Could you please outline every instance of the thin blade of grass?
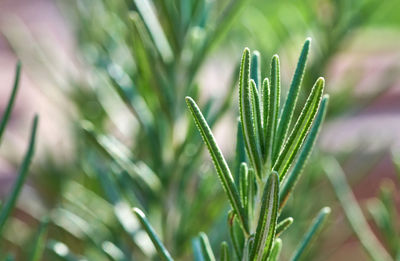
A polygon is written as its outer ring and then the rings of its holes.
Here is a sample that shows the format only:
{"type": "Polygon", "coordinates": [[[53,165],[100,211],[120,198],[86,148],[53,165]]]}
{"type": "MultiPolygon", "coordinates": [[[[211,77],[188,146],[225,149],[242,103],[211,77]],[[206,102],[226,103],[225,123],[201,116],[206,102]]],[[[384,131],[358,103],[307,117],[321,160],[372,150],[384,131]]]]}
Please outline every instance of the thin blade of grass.
{"type": "Polygon", "coordinates": [[[15,206],[19,195],[28,173],[28,169],[34,154],[35,146],[36,136],[38,121],[38,116],[36,115],[33,121],[30,139],[28,149],[25,155],[21,166],[18,173],[18,176],[14,184],[10,195],[6,202],[3,205],[0,215],[0,235],[1,235],[5,224],[7,220],[15,206]]]}
{"type": "Polygon", "coordinates": [[[280,180],[282,181],[286,174],[299,150],[303,144],[306,137],[310,129],[316,115],[321,102],[324,86],[324,78],[319,78],[314,85],[302,111],[290,135],[273,166],[273,170],[277,171],[280,175],[280,180]]]}
{"type": "Polygon", "coordinates": [[[200,133],[208,149],[215,166],[218,176],[227,195],[232,207],[236,213],[245,232],[248,233],[248,225],[242,202],[241,202],[239,194],[228,166],[205,119],[197,105],[191,97],[186,97],[186,101],[189,109],[191,112],[200,133]]]}
{"type": "Polygon", "coordinates": [[[160,257],[161,258],[166,261],[171,261],[173,260],[170,254],[163,244],[150,224],[147,219],[143,212],[139,209],[134,207],[133,211],[140,222],[143,228],[147,233],[154,245],[160,257]]]}
{"type": "Polygon", "coordinates": [[[307,232],[304,236],[300,244],[294,253],[291,259],[289,260],[294,261],[296,261],[300,259],[305,252],[305,250],[309,247],[311,242],[315,237],[321,229],[323,225],[331,211],[332,210],[328,207],[323,207],[320,211],[317,216],[313,221],[307,232]]]}
{"type": "Polygon", "coordinates": [[[4,132],[10,116],[11,114],[12,108],[14,104],[19,85],[21,67],[21,63],[19,61],[16,66],[15,78],[14,81],[13,88],[4,113],[1,120],[0,125],[0,142],[1,144],[3,134],[4,132]]]}
{"type": "Polygon", "coordinates": [[[299,155],[291,171],[288,175],[286,180],[281,188],[280,193],[280,210],[284,206],[289,195],[293,189],[298,179],[301,174],[304,167],[313,148],[319,132],[322,127],[323,122],[325,117],[328,105],[329,99],[329,95],[324,95],[321,104],[314,122],[312,127],[306,139],[303,147],[299,153],[299,155]]]}
{"type": "Polygon", "coordinates": [[[277,172],[272,172],[268,178],[267,183],[264,189],[261,208],[257,226],[255,234],[254,243],[250,253],[250,260],[262,260],[263,252],[266,251],[268,255],[275,237],[278,210],[279,202],[279,178],[277,172]]]}
{"type": "Polygon", "coordinates": [[[240,120],[242,124],[242,129],[248,156],[251,162],[255,169],[257,177],[260,177],[261,167],[261,154],[258,148],[253,115],[252,110],[251,94],[250,71],[250,50],[246,47],[243,54],[241,65],[241,68],[239,80],[239,102],[240,120]]]}
{"type": "Polygon", "coordinates": [[[325,159],[323,164],[325,172],[333,186],[335,192],[342,206],[347,219],[360,242],[372,260],[378,261],[388,261],[393,259],[379,241],[369,226],[355,197],[351,191],[351,189],[346,180],[345,174],[338,162],[333,157],[325,159]]]}
{"type": "Polygon", "coordinates": [[[208,238],[206,234],[202,232],[201,232],[199,236],[200,240],[201,247],[204,258],[205,256],[205,261],[214,261],[216,260],[213,252],[208,238]]]}
{"type": "Polygon", "coordinates": [[[273,161],[278,156],[280,147],[281,147],[285,140],[292,120],[293,114],[295,110],[300,88],[304,73],[307,59],[310,47],[311,40],[309,37],[305,42],[303,46],[293,78],[291,84],[281,115],[280,119],[278,123],[277,133],[277,137],[276,141],[279,143],[275,147],[274,156],[273,161]]]}

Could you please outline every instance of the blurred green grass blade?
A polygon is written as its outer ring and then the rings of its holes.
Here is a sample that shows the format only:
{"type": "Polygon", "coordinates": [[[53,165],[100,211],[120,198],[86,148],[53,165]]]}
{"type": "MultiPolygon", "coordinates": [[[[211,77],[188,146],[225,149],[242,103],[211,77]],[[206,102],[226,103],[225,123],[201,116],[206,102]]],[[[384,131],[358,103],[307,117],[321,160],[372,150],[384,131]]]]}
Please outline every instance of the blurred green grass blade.
{"type": "Polygon", "coordinates": [[[28,173],[28,169],[34,154],[35,145],[37,128],[38,122],[38,116],[36,115],[33,121],[30,139],[29,146],[19,170],[18,175],[14,184],[10,195],[6,201],[2,206],[0,214],[0,235],[1,235],[5,224],[12,211],[14,208],[21,190],[25,180],[28,173]]]}
{"type": "Polygon", "coordinates": [[[277,172],[272,172],[268,178],[266,186],[265,186],[262,198],[262,203],[260,211],[260,214],[255,234],[254,243],[250,253],[250,260],[261,260],[263,255],[264,248],[268,256],[275,237],[275,232],[277,220],[278,211],[279,203],[279,178],[277,172]]]}
{"type": "Polygon", "coordinates": [[[40,261],[42,258],[43,253],[45,249],[46,239],[46,234],[49,221],[48,220],[46,216],[40,223],[39,228],[35,236],[34,243],[30,256],[29,260],[32,261],[40,261]]]}
{"type": "Polygon", "coordinates": [[[194,260],[197,261],[205,261],[205,259],[202,252],[201,245],[199,237],[196,237],[192,239],[192,245],[194,260]]]}
{"type": "Polygon", "coordinates": [[[266,135],[268,138],[268,148],[266,144],[266,149],[269,149],[269,158],[267,158],[267,162],[272,165],[272,159],[274,158],[275,152],[278,153],[279,147],[278,149],[279,144],[276,140],[280,107],[281,86],[280,77],[280,64],[278,55],[274,55],[271,60],[270,79],[271,79],[270,86],[270,103],[269,110],[264,112],[265,116],[263,116],[268,118],[268,124],[264,131],[269,131],[266,135]],[[268,113],[268,116],[265,114],[268,113]]]}
{"type": "Polygon", "coordinates": [[[286,218],[277,224],[276,231],[276,237],[279,237],[281,233],[283,233],[293,222],[293,218],[291,217],[287,217],[289,218],[286,218]]]}
{"type": "Polygon", "coordinates": [[[279,260],[279,256],[281,252],[282,246],[282,240],[279,238],[276,238],[272,247],[271,252],[269,256],[265,256],[265,260],[263,257],[263,261],[277,261],[279,260]]]}
{"type": "Polygon", "coordinates": [[[319,109],[312,127],[305,141],[302,149],[300,150],[299,155],[291,171],[287,176],[286,180],[283,184],[280,191],[280,210],[284,205],[289,195],[293,189],[298,179],[301,174],[303,169],[314,146],[323,122],[325,117],[328,106],[329,99],[329,95],[324,95],[319,109]]]}
{"type": "Polygon", "coordinates": [[[135,179],[139,178],[146,185],[155,193],[161,189],[161,182],[157,175],[145,163],[140,161],[136,162],[132,162],[133,156],[130,150],[123,144],[113,137],[104,135],[98,134],[94,131],[94,127],[89,123],[85,122],[81,124],[83,129],[88,135],[88,136],[101,151],[111,159],[115,161],[118,165],[135,179]]]}
{"type": "Polygon", "coordinates": [[[290,127],[293,115],[295,110],[300,88],[304,73],[307,59],[310,47],[311,40],[309,37],[305,42],[303,46],[293,78],[291,84],[281,115],[280,119],[278,123],[277,134],[277,138],[276,140],[278,143],[274,152],[274,158],[277,157],[280,149],[286,139],[287,134],[290,127]]]}
{"type": "Polygon", "coordinates": [[[1,145],[2,137],[3,135],[11,113],[15,100],[19,85],[21,67],[21,63],[18,61],[16,68],[14,83],[12,91],[6,107],[6,109],[2,116],[2,118],[0,124],[0,143],[1,145]]]}
{"type": "Polygon", "coordinates": [[[319,212],[316,218],[314,219],[307,232],[304,236],[299,246],[298,246],[290,260],[295,261],[300,260],[300,259],[310,245],[312,241],[321,229],[331,211],[332,210],[328,207],[323,207],[319,212]]]}
{"type": "Polygon", "coordinates": [[[280,174],[280,180],[282,181],[301,147],[302,146],[314,120],[320,106],[321,100],[323,93],[325,83],[322,77],[317,80],[312,89],[308,97],[304,107],[289,137],[279,155],[274,165],[273,169],[280,174]]]}
{"type": "Polygon", "coordinates": [[[144,214],[140,209],[134,207],[133,211],[140,222],[143,228],[147,233],[154,245],[160,257],[161,258],[166,261],[171,261],[173,260],[170,254],[161,241],[148,221],[144,214]]]}
{"type": "Polygon", "coordinates": [[[213,252],[208,238],[206,234],[202,232],[199,235],[200,242],[203,255],[205,257],[205,261],[214,261],[216,260],[213,252]]]}
{"type": "Polygon", "coordinates": [[[208,149],[211,156],[219,178],[226,193],[228,197],[232,207],[238,216],[242,226],[246,233],[248,233],[248,224],[245,215],[243,206],[240,200],[240,196],[235,184],[232,176],[228,166],[205,119],[197,105],[191,97],[186,97],[186,101],[189,109],[195,121],[201,135],[208,149]]]}
{"type": "Polygon", "coordinates": [[[392,258],[381,244],[370,228],[354,195],[351,190],[351,189],[346,180],[345,174],[337,160],[332,157],[326,158],[322,164],[327,175],[343,208],[345,214],[349,223],[360,242],[373,261],[387,261],[392,260],[392,258]]]}
{"type": "Polygon", "coordinates": [[[251,79],[255,82],[255,86],[256,86],[258,90],[261,90],[260,84],[261,82],[261,70],[260,57],[260,53],[257,51],[253,51],[251,57],[251,70],[250,68],[251,74],[251,79]]]}
{"type": "Polygon", "coordinates": [[[218,260],[223,261],[229,261],[231,260],[229,254],[229,250],[227,242],[223,241],[221,244],[220,251],[220,259],[218,260]]]}
{"type": "Polygon", "coordinates": [[[250,71],[250,50],[247,48],[245,48],[242,59],[241,63],[241,67],[239,81],[239,103],[240,119],[242,126],[242,130],[245,141],[248,156],[252,165],[255,169],[257,177],[261,177],[261,154],[259,150],[257,137],[256,137],[254,121],[252,110],[251,94],[250,71]]]}
{"type": "MultiPolygon", "coordinates": [[[[265,78],[262,85],[262,98],[261,96],[262,104],[262,123],[263,129],[261,134],[263,137],[263,143],[262,150],[264,166],[267,164],[271,164],[269,158],[271,154],[271,146],[273,142],[273,135],[274,131],[273,123],[274,119],[273,106],[271,99],[271,89],[268,78],[265,78]]],[[[267,165],[267,170],[270,167],[267,165]]]]}
{"type": "Polygon", "coordinates": [[[165,63],[170,63],[174,58],[174,56],[171,48],[167,38],[158,19],[153,6],[152,5],[151,1],[147,0],[133,0],[148,30],[151,35],[156,46],[162,58],[165,63]]]}
{"type": "Polygon", "coordinates": [[[249,169],[248,172],[248,179],[247,198],[246,211],[249,220],[253,220],[254,216],[254,206],[255,198],[254,200],[256,188],[255,179],[256,179],[255,174],[253,169],[249,169]]]}

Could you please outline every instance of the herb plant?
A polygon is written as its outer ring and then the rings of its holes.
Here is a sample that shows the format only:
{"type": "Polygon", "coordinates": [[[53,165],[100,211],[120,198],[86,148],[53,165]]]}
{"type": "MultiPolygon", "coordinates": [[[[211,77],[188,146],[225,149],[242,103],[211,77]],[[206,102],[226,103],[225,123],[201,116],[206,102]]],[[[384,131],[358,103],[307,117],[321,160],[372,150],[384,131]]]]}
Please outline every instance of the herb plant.
{"type": "MultiPolygon", "coordinates": [[[[38,116],[35,116],[33,121],[29,144],[27,151],[24,157],[14,184],[6,201],[2,203],[0,213],[0,238],[3,239],[4,228],[15,207],[22,188],[27,176],[30,163],[34,154],[38,121],[38,116]]],[[[19,85],[21,68],[21,64],[17,63],[15,77],[13,88],[4,113],[3,113],[0,124],[0,142],[1,142],[6,127],[15,101],[19,85]]],[[[29,260],[34,261],[39,261],[41,254],[40,254],[43,250],[43,245],[41,241],[37,239],[37,244],[34,245],[31,256],[30,256],[29,260]]],[[[6,256],[6,260],[14,260],[14,256],[10,253],[2,253],[3,249],[0,249],[2,257],[6,256]]],[[[43,237],[45,230],[43,225],[43,228],[39,230],[38,237],[43,237]]]]}
{"type": "MultiPolygon", "coordinates": [[[[250,50],[246,48],[243,54],[239,78],[239,116],[237,148],[237,155],[246,155],[246,158],[237,157],[241,164],[234,177],[200,109],[192,98],[187,97],[186,102],[198,129],[211,156],[219,179],[226,194],[232,210],[228,213],[228,225],[230,229],[230,236],[236,258],[240,260],[277,260],[283,243],[278,236],[293,222],[293,218],[289,217],[278,221],[280,212],[292,190],[311,151],[320,128],[327,108],[328,96],[323,94],[324,84],[324,79],[320,78],[316,81],[296,121],[292,124],[293,117],[310,47],[310,39],[307,39],[303,47],[293,79],[285,103],[280,110],[280,73],[279,58],[276,54],[272,59],[270,78],[266,78],[261,82],[260,58],[257,51],[250,55],[250,50]]],[[[303,241],[293,255],[292,260],[297,260],[301,257],[312,238],[319,229],[330,212],[329,208],[325,207],[321,211],[304,237],[303,241]]],[[[206,234],[201,233],[198,239],[193,242],[194,254],[197,260],[216,260],[206,234]]],[[[161,255],[166,260],[171,260],[170,255],[157,237],[140,210],[134,210],[161,255]]],[[[227,244],[223,241],[220,254],[222,260],[230,260],[227,244]]]]}

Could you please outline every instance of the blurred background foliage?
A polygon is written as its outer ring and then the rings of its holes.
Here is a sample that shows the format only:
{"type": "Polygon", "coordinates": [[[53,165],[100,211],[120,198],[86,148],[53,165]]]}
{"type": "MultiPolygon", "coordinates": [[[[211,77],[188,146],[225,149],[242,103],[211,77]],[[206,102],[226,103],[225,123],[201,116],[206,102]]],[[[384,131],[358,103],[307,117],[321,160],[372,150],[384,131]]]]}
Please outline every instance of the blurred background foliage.
{"type": "MultiPolygon", "coordinates": [[[[181,260],[191,260],[191,239],[201,231],[206,231],[217,253],[217,243],[226,238],[226,214],[228,207],[207,156],[202,158],[203,145],[187,113],[184,97],[188,94],[198,100],[228,159],[233,162],[235,144],[230,144],[236,134],[237,73],[240,56],[245,45],[262,53],[262,72],[267,72],[269,61],[265,59],[277,53],[281,56],[282,87],[288,86],[302,41],[309,36],[314,39],[303,85],[306,94],[319,75],[326,77],[327,91],[331,96],[327,119],[319,144],[283,214],[294,217],[296,222],[283,237],[284,243],[282,261],[287,259],[314,215],[322,206],[329,205],[334,209],[329,224],[307,256],[310,260],[363,260],[368,258],[347,222],[323,168],[325,155],[335,156],[343,168],[367,219],[375,219],[374,231],[392,256],[396,257],[396,235],[389,226],[399,227],[396,218],[389,222],[379,209],[383,204],[387,210],[396,213],[399,202],[398,187],[390,150],[399,146],[399,107],[400,37],[399,1],[364,0],[360,1],[332,0],[279,1],[247,0],[165,0],[142,1],[138,0],[100,1],[88,0],[66,1],[36,0],[37,4],[8,0],[0,3],[2,45],[5,50],[21,60],[34,91],[42,95],[32,103],[39,103],[42,127],[38,140],[42,145],[32,167],[32,173],[13,217],[6,229],[2,246],[17,253],[18,260],[26,260],[41,215],[49,215],[48,244],[43,260],[146,260],[153,256],[154,250],[130,210],[134,206],[143,209],[173,256],[181,260]],[[384,183],[379,197],[378,186],[383,178],[391,180],[384,183]],[[49,142],[53,136],[62,143],[49,142]],[[395,203],[387,203],[388,196],[395,203]]],[[[13,152],[2,156],[12,174],[17,163],[14,146],[19,143],[10,130],[4,145],[13,152]]],[[[24,120],[24,112],[33,108],[17,104],[17,112],[12,114],[15,122],[24,120]]],[[[14,62],[8,62],[4,67],[14,68],[14,62]]],[[[30,101],[29,92],[24,101],[30,101]]]]}

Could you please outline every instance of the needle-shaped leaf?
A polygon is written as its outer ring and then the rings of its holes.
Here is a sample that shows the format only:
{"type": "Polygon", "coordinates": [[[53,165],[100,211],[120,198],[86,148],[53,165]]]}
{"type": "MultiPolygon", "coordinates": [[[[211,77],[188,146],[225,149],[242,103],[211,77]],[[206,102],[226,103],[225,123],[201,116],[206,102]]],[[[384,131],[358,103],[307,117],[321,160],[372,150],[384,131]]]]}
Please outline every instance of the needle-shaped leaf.
{"type": "Polygon", "coordinates": [[[235,213],[232,209],[228,214],[228,218],[229,234],[231,238],[235,252],[236,255],[239,260],[241,260],[243,255],[243,251],[244,241],[243,233],[240,231],[238,223],[236,217],[235,213]]]}
{"type": "Polygon", "coordinates": [[[43,258],[42,257],[44,251],[45,245],[46,240],[45,240],[48,223],[48,219],[44,218],[40,223],[39,228],[35,236],[34,243],[31,254],[29,260],[32,261],[39,261],[43,258]]]}
{"type": "Polygon", "coordinates": [[[140,222],[143,228],[147,233],[154,245],[160,257],[161,258],[166,261],[171,261],[173,260],[170,254],[163,244],[150,224],[147,219],[145,215],[140,209],[134,207],[133,211],[140,222]]]}
{"type": "Polygon", "coordinates": [[[280,258],[279,257],[282,247],[282,240],[279,238],[277,238],[274,242],[273,247],[272,247],[270,255],[268,257],[267,255],[265,259],[262,260],[271,261],[276,261],[280,258]]]}
{"type": "Polygon", "coordinates": [[[247,220],[245,216],[243,205],[240,199],[239,193],[236,187],[232,176],[228,166],[225,160],[205,119],[197,105],[191,97],[186,97],[186,101],[190,111],[194,119],[200,133],[208,149],[212,159],[217,172],[218,176],[227,195],[232,207],[236,213],[245,232],[248,233],[248,229],[247,220]]]}
{"type": "Polygon", "coordinates": [[[239,104],[240,120],[242,124],[243,135],[245,140],[246,149],[250,160],[255,169],[257,177],[260,177],[261,167],[261,154],[259,150],[258,142],[255,131],[255,119],[253,118],[253,114],[251,92],[252,92],[250,80],[250,50],[247,48],[245,48],[242,59],[241,64],[241,68],[239,80],[239,104]]]}
{"type": "Polygon", "coordinates": [[[11,114],[12,108],[15,100],[19,85],[21,67],[21,63],[19,62],[18,62],[16,67],[16,71],[15,76],[13,88],[4,113],[2,116],[0,124],[0,142],[1,144],[3,134],[4,132],[10,116],[11,114]]]}
{"type": "Polygon", "coordinates": [[[293,189],[302,171],[313,148],[319,132],[322,127],[322,123],[323,123],[328,105],[329,97],[328,95],[324,95],[319,110],[312,127],[306,139],[303,147],[299,153],[299,155],[291,171],[288,175],[286,180],[280,190],[280,208],[283,207],[289,195],[293,189]]]}
{"type": "Polygon", "coordinates": [[[202,232],[201,232],[199,236],[200,240],[201,247],[203,255],[203,256],[205,259],[205,261],[214,261],[216,260],[213,252],[208,238],[206,234],[202,232]]]}
{"type": "Polygon", "coordinates": [[[161,25],[158,19],[155,11],[151,1],[147,0],[133,0],[148,30],[151,35],[154,42],[164,62],[167,63],[171,62],[173,59],[173,53],[167,38],[165,35],[161,25]]]}
{"type": "Polygon", "coordinates": [[[228,246],[227,242],[223,241],[221,244],[220,251],[220,259],[218,260],[223,261],[229,261],[230,259],[228,246]]]}
{"type": "Polygon", "coordinates": [[[248,172],[247,164],[243,162],[240,167],[239,186],[240,193],[241,199],[243,203],[245,209],[247,209],[247,205],[248,201],[247,202],[248,191],[247,191],[249,187],[248,172]]]}
{"type": "Polygon", "coordinates": [[[254,51],[252,52],[251,61],[251,78],[255,83],[258,90],[260,90],[261,78],[261,73],[260,58],[260,54],[258,51],[254,51]]]}
{"type": "Polygon", "coordinates": [[[18,175],[14,184],[10,195],[6,202],[3,204],[0,215],[0,235],[1,235],[5,224],[12,211],[14,208],[19,195],[25,180],[28,173],[28,169],[34,154],[35,145],[37,128],[38,122],[38,116],[35,116],[33,122],[29,144],[28,149],[25,155],[21,166],[19,170],[18,175]]]}
{"type": "Polygon", "coordinates": [[[298,246],[291,259],[291,261],[296,261],[300,259],[305,252],[305,251],[310,245],[312,241],[321,229],[322,228],[324,223],[331,211],[330,207],[325,207],[320,210],[320,211],[317,216],[313,221],[307,232],[301,241],[300,245],[298,246]]]}
{"type": "MultiPolygon", "coordinates": [[[[273,141],[272,136],[274,132],[273,128],[273,118],[274,116],[271,99],[271,93],[270,86],[268,78],[265,78],[262,85],[262,98],[261,96],[262,104],[262,122],[263,130],[262,128],[263,143],[262,147],[263,159],[264,164],[270,162],[269,158],[268,158],[271,154],[271,149],[273,141]]],[[[269,170],[269,165],[268,168],[269,170]]]]}
{"type": "Polygon", "coordinates": [[[261,209],[255,234],[254,243],[250,253],[250,260],[261,260],[263,256],[264,248],[268,255],[275,237],[278,210],[279,202],[279,178],[277,172],[272,172],[268,178],[267,183],[265,187],[263,192],[261,209]]]}
{"type": "Polygon", "coordinates": [[[246,156],[244,140],[241,124],[240,120],[238,120],[237,129],[236,142],[236,146],[235,165],[235,181],[239,187],[239,179],[240,171],[240,167],[243,162],[246,162],[246,156]]]}
{"type": "MultiPolygon", "coordinates": [[[[264,140],[263,136],[262,119],[262,112],[261,108],[259,91],[257,90],[256,83],[252,80],[250,81],[251,89],[252,113],[252,114],[254,118],[254,126],[256,141],[257,147],[257,149],[261,154],[264,149],[264,140]]],[[[261,161],[263,159],[259,154],[258,157],[261,161]]],[[[262,90],[262,88],[259,89],[262,90]]]]}
{"type": "Polygon", "coordinates": [[[326,158],[323,163],[324,170],[328,177],[342,206],[347,219],[356,235],[359,239],[361,244],[373,261],[388,261],[393,259],[382,245],[370,228],[366,219],[364,216],[360,207],[346,180],[345,174],[340,165],[334,158],[326,158]]]}
{"type": "MultiPolygon", "coordinates": [[[[276,140],[276,134],[278,126],[278,122],[280,106],[280,91],[281,87],[280,78],[280,68],[279,59],[278,55],[273,55],[271,63],[270,75],[271,83],[270,81],[269,103],[269,107],[268,111],[263,110],[264,116],[263,115],[264,121],[268,120],[268,124],[264,125],[265,140],[266,144],[265,146],[266,150],[265,159],[270,164],[272,164],[272,160],[273,154],[276,151],[279,144],[276,140]]],[[[266,104],[264,99],[264,109],[266,104]]]]}
{"type": "Polygon", "coordinates": [[[324,86],[324,78],[319,78],[314,85],[302,111],[289,137],[279,155],[274,165],[273,169],[279,173],[280,173],[280,180],[282,181],[286,174],[294,159],[302,145],[309,131],[318,110],[323,92],[324,86]]]}
{"type": "Polygon", "coordinates": [[[277,237],[283,232],[293,223],[293,218],[291,217],[289,217],[285,219],[278,223],[276,229],[276,237],[277,237]]]}
{"type": "Polygon", "coordinates": [[[304,72],[309,51],[311,40],[309,37],[305,42],[302,49],[291,85],[282,111],[278,125],[277,133],[277,137],[276,141],[278,142],[277,146],[275,147],[274,156],[277,156],[281,147],[285,140],[288,132],[295,109],[304,72]]]}

